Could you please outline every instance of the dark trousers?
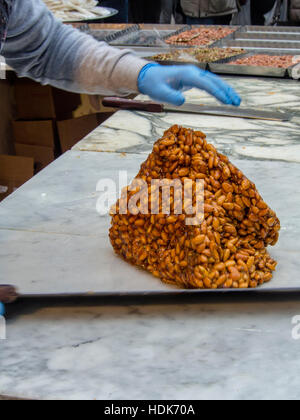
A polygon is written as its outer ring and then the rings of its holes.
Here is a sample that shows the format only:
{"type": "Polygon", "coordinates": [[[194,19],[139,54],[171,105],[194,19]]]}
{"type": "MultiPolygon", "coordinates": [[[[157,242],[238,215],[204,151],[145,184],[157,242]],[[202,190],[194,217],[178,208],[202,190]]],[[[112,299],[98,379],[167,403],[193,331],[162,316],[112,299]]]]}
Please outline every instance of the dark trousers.
{"type": "Polygon", "coordinates": [[[225,16],[214,17],[208,18],[197,18],[187,17],[187,24],[190,25],[229,25],[231,21],[232,17],[232,15],[227,15],[225,16]]]}
{"type": "Polygon", "coordinates": [[[265,20],[264,15],[268,12],[274,7],[276,0],[251,0],[251,13],[252,25],[263,25],[265,24],[265,20]]]}
{"type": "Polygon", "coordinates": [[[134,23],[159,23],[160,16],[161,10],[161,0],[130,0],[130,21],[134,23]]]}
{"type": "Polygon", "coordinates": [[[107,19],[103,20],[103,23],[128,23],[129,15],[129,7],[128,0],[102,0],[99,5],[102,7],[108,7],[116,9],[119,11],[118,15],[112,17],[107,19]]]}
{"type": "Polygon", "coordinates": [[[163,24],[170,24],[171,22],[172,16],[174,16],[176,25],[177,24],[185,24],[186,22],[186,18],[183,13],[180,2],[180,0],[161,0],[161,8],[160,23],[163,24]]]}

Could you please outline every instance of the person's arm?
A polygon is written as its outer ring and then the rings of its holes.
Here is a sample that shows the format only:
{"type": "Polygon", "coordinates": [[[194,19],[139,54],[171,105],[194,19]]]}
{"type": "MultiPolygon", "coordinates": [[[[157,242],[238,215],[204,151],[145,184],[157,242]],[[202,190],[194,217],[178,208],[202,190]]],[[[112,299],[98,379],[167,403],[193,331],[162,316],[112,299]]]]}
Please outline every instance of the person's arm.
{"type": "Polygon", "coordinates": [[[2,52],[8,64],[17,71],[18,75],[28,77],[45,84],[50,84],[59,88],[76,92],[107,95],[124,95],[140,92],[162,102],[169,102],[175,105],[182,105],[185,99],[182,93],[182,89],[195,87],[205,90],[216,97],[222,102],[232,105],[240,105],[240,99],[233,89],[219,78],[194,66],[160,66],[141,59],[128,50],[118,50],[95,40],[90,36],[57,21],[41,0],[15,0],[13,10],[10,19],[7,39],[2,52]]]}
{"type": "Polygon", "coordinates": [[[100,43],[89,36],[69,26],[59,23],[41,0],[15,0],[9,23],[8,34],[2,53],[6,59],[8,65],[15,69],[19,75],[28,77],[45,84],[49,84],[67,90],[78,92],[101,94],[107,95],[112,94],[124,95],[138,91],[137,84],[138,75],[147,62],[137,57],[129,51],[115,49],[104,43],[100,43]]]}

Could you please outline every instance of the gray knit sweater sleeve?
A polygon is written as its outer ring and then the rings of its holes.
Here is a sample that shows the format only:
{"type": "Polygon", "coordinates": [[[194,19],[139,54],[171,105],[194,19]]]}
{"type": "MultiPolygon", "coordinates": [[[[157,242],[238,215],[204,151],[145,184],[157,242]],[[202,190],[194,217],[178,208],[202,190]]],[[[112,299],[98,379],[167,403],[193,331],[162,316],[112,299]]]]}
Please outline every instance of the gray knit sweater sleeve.
{"type": "Polygon", "coordinates": [[[71,27],[58,22],[46,7],[42,0],[15,0],[9,23],[7,39],[2,50],[2,54],[6,59],[8,65],[15,69],[19,76],[29,77],[44,84],[49,84],[69,91],[108,95],[113,94],[124,95],[138,91],[137,84],[138,75],[147,62],[137,57],[128,50],[120,50],[110,47],[104,43],[99,43],[91,37],[71,27]]]}

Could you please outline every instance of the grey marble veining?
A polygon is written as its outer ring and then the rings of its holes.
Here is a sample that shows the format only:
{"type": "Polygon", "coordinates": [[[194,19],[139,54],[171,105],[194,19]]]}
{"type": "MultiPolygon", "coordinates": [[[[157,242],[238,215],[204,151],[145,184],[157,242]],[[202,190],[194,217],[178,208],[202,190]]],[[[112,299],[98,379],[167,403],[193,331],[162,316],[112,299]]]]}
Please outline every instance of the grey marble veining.
{"type": "MultiPolygon", "coordinates": [[[[175,289],[165,285],[152,276],[129,265],[115,255],[108,240],[108,233],[110,222],[109,216],[100,216],[96,210],[96,203],[101,193],[95,191],[98,180],[108,178],[118,182],[119,170],[128,171],[128,182],[137,174],[141,164],[146,158],[146,154],[133,154],[97,153],[70,151],[2,203],[0,207],[0,259],[1,263],[0,284],[7,283],[16,285],[22,294],[57,293],[110,293],[122,291],[141,292],[153,291],[162,292],[175,289]]],[[[233,162],[254,182],[267,203],[277,212],[282,224],[281,238],[277,246],[269,249],[271,254],[280,263],[273,281],[263,286],[264,289],[283,287],[300,287],[299,278],[299,253],[300,219],[298,205],[295,195],[295,185],[300,184],[300,165],[296,163],[272,161],[240,160],[233,158],[233,162]]]]}
{"type": "MultiPolygon", "coordinates": [[[[273,110],[281,109],[293,113],[293,118],[288,122],[279,122],[223,117],[219,117],[178,113],[151,114],[143,112],[135,112],[121,111],[108,120],[75,146],[74,150],[91,151],[124,152],[130,153],[151,152],[154,141],[161,137],[164,131],[174,124],[182,125],[187,127],[204,131],[207,135],[209,140],[222,152],[241,159],[268,159],[295,162],[300,162],[300,145],[299,141],[300,121],[300,100],[299,81],[249,78],[226,78],[237,90],[243,98],[242,106],[273,110]]],[[[192,103],[212,105],[217,104],[216,100],[205,93],[195,89],[186,93],[188,102],[192,103]]],[[[139,99],[147,99],[140,95],[139,99]]]]}
{"type": "Polygon", "coordinates": [[[298,400],[300,396],[299,378],[300,370],[299,348],[300,342],[292,339],[292,318],[300,313],[299,300],[285,300],[241,302],[234,300],[227,301],[223,298],[217,302],[194,304],[115,307],[42,307],[38,305],[26,306],[13,313],[8,323],[8,339],[0,344],[0,393],[27,398],[56,399],[234,399],[293,399],[298,400]]]}
{"type": "MultiPolygon", "coordinates": [[[[269,108],[275,110],[279,108],[297,112],[300,112],[300,104],[299,81],[293,80],[267,78],[247,77],[239,77],[225,76],[224,79],[234,87],[241,96],[243,101],[241,106],[247,108],[251,107],[264,109],[269,108]]],[[[206,103],[213,105],[218,103],[214,98],[204,92],[194,89],[187,93],[187,100],[190,102],[199,102],[199,99],[206,103]]]]}
{"type": "MultiPolygon", "coordinates": [[[[88,306],[62,303],[44,307],[39,303],[22,302],[7,309],[7,341],[0,340],[0,394],[23,398],[64,399],[300,399],[300,371],[299,352],[300,340],[292,339],[293,317],[300,314],[299,295],[271,297],[243,296],[197,296],[197,304],[174,303],[174,295],[167,304],[142,306],[138,299],[137,306],[88,306]]],[[[177,123],[206,131],[209,139],[254,181],[265,200],[277,213],[283,224],[279,242],[270,252],[280,262],[274,280],[264,288],[287,285],[299,287],[299,244],[300,226],[298,185],[300,181],[299,134],[300,121],[298,85],[292,81],[229,78],[243,96],[245,105],[296,110],[294,120],[283,124],[227,118],[204,117],[177,114],[149,115],[142,113],[119,112],[76,146],[74,151],[67,153],[0,204],[0,283],[14,283],[25,293],[83,292],[101,290],[140,288],[164,292],[171,289],[152,276],[128,265],[114,255],[107,238],[109,218],[99,216],[96,211],[96,182],[103,177],[116,177],[119,169],[128,171],[129,179],[134,176],[156,139],[172,124],[177,123]],[[88,151],[129,152],[125,153],[92,153],[88,151]]],[[[196,90],[187,93],[190,102],[214,103],[212,99],[196,90]]],[[[103,298],[97,304],[105,303],[107,299],[103,298]]]]}
{"type": "Polygon", "coordinates": [[[101,151],[135,153],[150,153],[155,140],[161,137],[164,131],[174,124],[177,124],[194,129],[199,129],[205,132],[209,141],[217,147],[220,152],[231,155],[237,158],[255,159],[267,159],[300,162],[300,147],[299,140],[300,120],[296,118],[289,122],[281,122],[250,120],[245,120],[237,118],[220,117],[173,113],[157,114],[151,114],[140,112],[134,112],[133,118],[130,111],[121,111],[105,123],[104,128],[100,127],[95,130],[84,140],[82,140],[73,150],[92,151],[101,151]],[[123,130],[119,125],[119,121],[128,121],[129,118],[133,120],[133,124],[130,129],[123,130]]]}

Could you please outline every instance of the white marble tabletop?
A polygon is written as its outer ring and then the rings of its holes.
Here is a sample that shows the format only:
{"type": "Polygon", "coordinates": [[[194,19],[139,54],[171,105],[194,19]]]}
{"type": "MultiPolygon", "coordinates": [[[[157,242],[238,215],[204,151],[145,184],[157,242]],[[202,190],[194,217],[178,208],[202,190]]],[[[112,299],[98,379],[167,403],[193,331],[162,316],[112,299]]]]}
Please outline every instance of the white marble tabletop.
{"type": "MultiPolygon", "coordinates": [[[[150,114],[143,112],[120,111],[75,146],[74,150],[91,151],[123,152],[130,153],[145,152],[149,153],[152,149],[153,141],[160,137],[164,131],[174,124],[183,125],[195,129],[200,129],[206,133],[210,141],[214,143],[220,151],[234,157],[280,160],[300,162],[300,146],[299,141],[300,119],[300,99],[299,82],[291,80],[225,77],[227,81],[237,89],[243,100],[242,107],[249,108],[253,107],[264,110],[283,110],[293,113],[294,117],[288,122],[279,122],[256,120],[242,120],[238,118],[219,117],[190,114],[176,113],[150,114]]],[[[187,101],[193,103],[215,105],[218,101],[197,89],[186,92],[187,101]]]]}
{"type": "MultiPolygon", "coordinates": [[[[0,342],[0,394],[24,398],[57,399],[294,399],[300,399],[299,358],[300,341],[292,323],[295,316],[300,315],[300,295],[278,296],[204,296],[184,297],[144,300],[103,299],[90,301],[21,301],[7,309],[7,340],[0,342]]],[[[292,121],[283,123],[173,114],[149,115],[142,113],[119,112],[74,148],[0,204],[0,283],[15,283],[25,293],[71,290],[74,285],[84,291],[97,285],[99,273],[114,272],[117,266],[113,254],[106,254],[106,238],[98,234],[108,227],[108,219],[101,219],[95,210],[96,193],[95,186],[99,177],[127,167],[133,176],[162,131],[175,122],[205,131],[213,142],[256,181],[260,190],[282,219],[283,227],[280,243],[273,251],[281,262],[280,277],[291,278],[295,285],[299,280],[299,245],[300,223],[297,189],[300,177],[299,126],[300,102],[296,82],[250,79],[235,79],[234,83],[243,95],[245,106],[293,109],[295,115],[292,121]],[[106,150],[114,153],[94,153],[106,150]]],[[[122,266],[125,281],[145,280],[142,273],[132,278],[132,267],[122,266]]],[[[197,102],[209,99],[190,91],[189,100],[197,102]]],[[[150,278],[153,289],[159,287],[157,280],[150,278]]]]}
{"type": "MultiPolygon", "coordinates": [[[[138,173],[140,165],[146,159],[147,153],[134,154],[81,152],[73,150],[68,152],[8,198],[0,207],[0,259],[1,263],[0,284],[11,283],[16,286],[21,294],[110,294],[118,292],[143,293],[153,292],[162,293],[168,291],[177,292],[148,273],[137,269],[116,257],[109,242],[108,235],[110,220],[109,215],[100,216],[96,210],[97,201],[102,193],[96,191],[97,182],[101,179],[113,179],[117,184],[120,170],[128,172],[128,183],[138,173]]],[[[262,286],[263,291],[273,288],[294,288],[299,286],[298,272],[299,264],[296,252],[300,252],[299,244],[300,228],[299,210],[295,196],[295,185],[300,184],[300,167],[299,163],[265,160],[262,165],[258,159],[232,159],[233,163],[244,171],[255,184],[265,200],[277,213],[282,225],[280,240],[275,248],[270,248],[271,255],[280,262],[273,281],[262,286]]]]}
{"type": "Polygon", "coordinates": [[[221,298],[215,301],[202,301],[194,304],[178,303],[154,305],[107,306],[61,305],[43,307],[37,304],[20,305],[12,311],[8,326],[8,340],[1,343],[0,366],[0,393],[27,398],[58,399],[257,399],[300,399],[299,379],[300,367],[299,353],[300,343],[292,338],[292,319],[300,313],[299,299],[248,300],[221,298]]]}

